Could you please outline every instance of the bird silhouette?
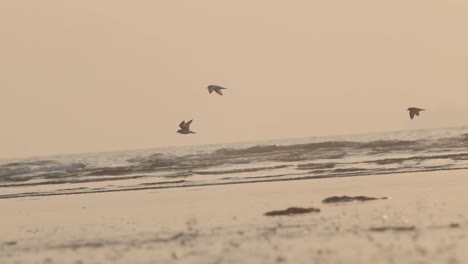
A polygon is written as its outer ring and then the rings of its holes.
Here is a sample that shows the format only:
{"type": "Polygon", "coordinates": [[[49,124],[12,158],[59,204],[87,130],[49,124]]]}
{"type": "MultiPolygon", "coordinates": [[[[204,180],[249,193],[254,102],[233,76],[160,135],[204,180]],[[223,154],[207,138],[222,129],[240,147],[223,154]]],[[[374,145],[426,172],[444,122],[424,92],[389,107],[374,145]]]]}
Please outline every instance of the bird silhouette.
{"type": "Polygon", "coordinates": [[[209,85],[207,88],[210,94],[214,91],[218,94],[221,95],[223,95],[221,90],[224,89],[228,89],[217,85],[209,85]]]}
{"type": "Polygon", "coordinates": [[[178,133],[183,134],[191,134],[196,132],[190,131],[190,124],[191,124],[193,120],[191,120],[187,122],[183,121],[179,124],[180,129],[176,132],[178,133]]]}
{"type": "Polygon", "coordinates": [[[424,109],[419,108],[415,107],[411,107],[407,109],[409,112],[410,118],[413,119],[415,115],[418,116],[419,116],[420,112],[426,110],[424,109]]]}

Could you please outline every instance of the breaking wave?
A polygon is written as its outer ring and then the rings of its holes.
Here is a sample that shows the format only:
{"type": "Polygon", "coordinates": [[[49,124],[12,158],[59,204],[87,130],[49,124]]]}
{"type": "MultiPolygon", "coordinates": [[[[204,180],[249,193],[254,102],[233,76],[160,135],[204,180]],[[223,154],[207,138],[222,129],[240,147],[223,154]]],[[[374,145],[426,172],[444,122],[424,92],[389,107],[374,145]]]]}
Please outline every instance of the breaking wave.
{"type": "Polygon", "coordinates": [[[211,146],[120,152],[116,153],[88,154],[53,157],[46,159],[31,159],[8,161],[0,161],[0,185],[3,189],[0,198],[107,191],[112,191],[148,188],[163,188],[266,181],[364,175],[433,170],[444,170],[468,168],[468,129],[464,128],[447,129],[400,132],[293,140],[271,141],[259,144],[237,144],[217,147],[211,146]]]}

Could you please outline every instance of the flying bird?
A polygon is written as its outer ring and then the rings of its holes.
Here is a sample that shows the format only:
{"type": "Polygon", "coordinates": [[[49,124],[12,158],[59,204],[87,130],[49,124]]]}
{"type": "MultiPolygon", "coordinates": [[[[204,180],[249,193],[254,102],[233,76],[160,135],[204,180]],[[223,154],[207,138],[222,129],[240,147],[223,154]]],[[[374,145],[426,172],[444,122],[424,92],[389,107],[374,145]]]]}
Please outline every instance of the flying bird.
{"type": "Polygon", "coordinates": [[[410,118],[413,119],[415,115],[418,116],[419,116],[420,112],[426,110],[424,109],[419,108],[415,107],[411,107],[407,109],[409,112],[410,118]]]}
{"type": "Polygon", "coordinates": [[[190,131],[190,124],[191,124],[193,120],[191,120],[187,122],[183,121],[179,124],[180,129],[176,132],[178,133],[183,134],[189,134],[194,133],[196,132],[190,131]]]}
{"type": "Polygon", "coordinates": [[[209,85],[207,88],[210,94],[214,91],[218,94],[221,95],[223,95],[221,90],[224,89],[228,89],[217,85],[209,85]]]}

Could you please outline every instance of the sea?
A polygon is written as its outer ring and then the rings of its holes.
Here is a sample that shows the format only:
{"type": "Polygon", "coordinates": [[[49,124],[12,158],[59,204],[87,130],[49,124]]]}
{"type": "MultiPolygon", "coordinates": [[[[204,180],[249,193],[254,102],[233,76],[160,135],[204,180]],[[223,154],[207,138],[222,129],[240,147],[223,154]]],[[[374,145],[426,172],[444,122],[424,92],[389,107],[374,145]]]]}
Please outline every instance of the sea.
{"type": "Polygon", "coordinates": [[[275,181],[310,180],[337,177],[345,177],[431,171],[468,169],[468,127],[458,127],[408,131],[398,131],[375,133],[316,137],[197,146],[162,148],[28,158],[0,160],[0,199],[123,191],[235,184],[244,184],[275,181]]]}

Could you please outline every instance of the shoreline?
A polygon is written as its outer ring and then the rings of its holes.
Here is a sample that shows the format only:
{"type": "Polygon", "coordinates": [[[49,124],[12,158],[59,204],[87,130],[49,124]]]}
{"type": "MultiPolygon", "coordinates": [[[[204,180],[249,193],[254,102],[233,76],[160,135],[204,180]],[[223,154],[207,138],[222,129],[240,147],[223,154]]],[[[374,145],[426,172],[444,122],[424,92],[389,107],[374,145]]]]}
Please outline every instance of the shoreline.
{"type": "MultiPolygon", "coordinates": [[[[346,174],[336,175],[312,176],[307,176],[292,178],[264,180],[242,181],[236,182],[216,183],[198,184],[175,186],[165,186],[165,184],[178,183],[186,182],[184,180],[180,180],[157,182],[155,184],[161,184],[162,186],[147,187],[112,190],[83,191],[79,192],[63,193],[49,193],[45,192],[36,194],[30,193],[24,194],[24,193],[1,195],[0,193],[0,200],[6,199],[10,199],[34,197],[62,196],[67,195],[99,194],[100,193],[125,192],[132,191],[142,191],[166,189],[193,188],[198,187],[223,186],[227,185],[250,184],[296,181],[302,181],[326,179],[340,178],[357,177],[382,176],[396,174],[426,173],[435,172],[467,170],[468,168],[454,168],[448,169],[444,168],[440,169],[434,168],[436,169],[432,169],[397,172],[385,172],[377,173],[373,172],[365,173],[346,174]]],[[[25,185],[28,186],[42,186],[64,184],[78,184],[76,183],[40,183],[36,185],[25,185]]],[[[85,181],[82,183],[90,183],[97,182],[97,183],[109,181],[110,182],[115,181],[115,179],[109,178],[108,180],[92,181],[85,181]]],[[[140,178],[146,176],[129,176],[129,179],[140,178]]],[[[6,185],[5,188],[11,187],[12,188],[17,186],[10,186],[6,185]]],[[[18,187],[24,187],[24,185],[18,185],[18,187]]]]}

